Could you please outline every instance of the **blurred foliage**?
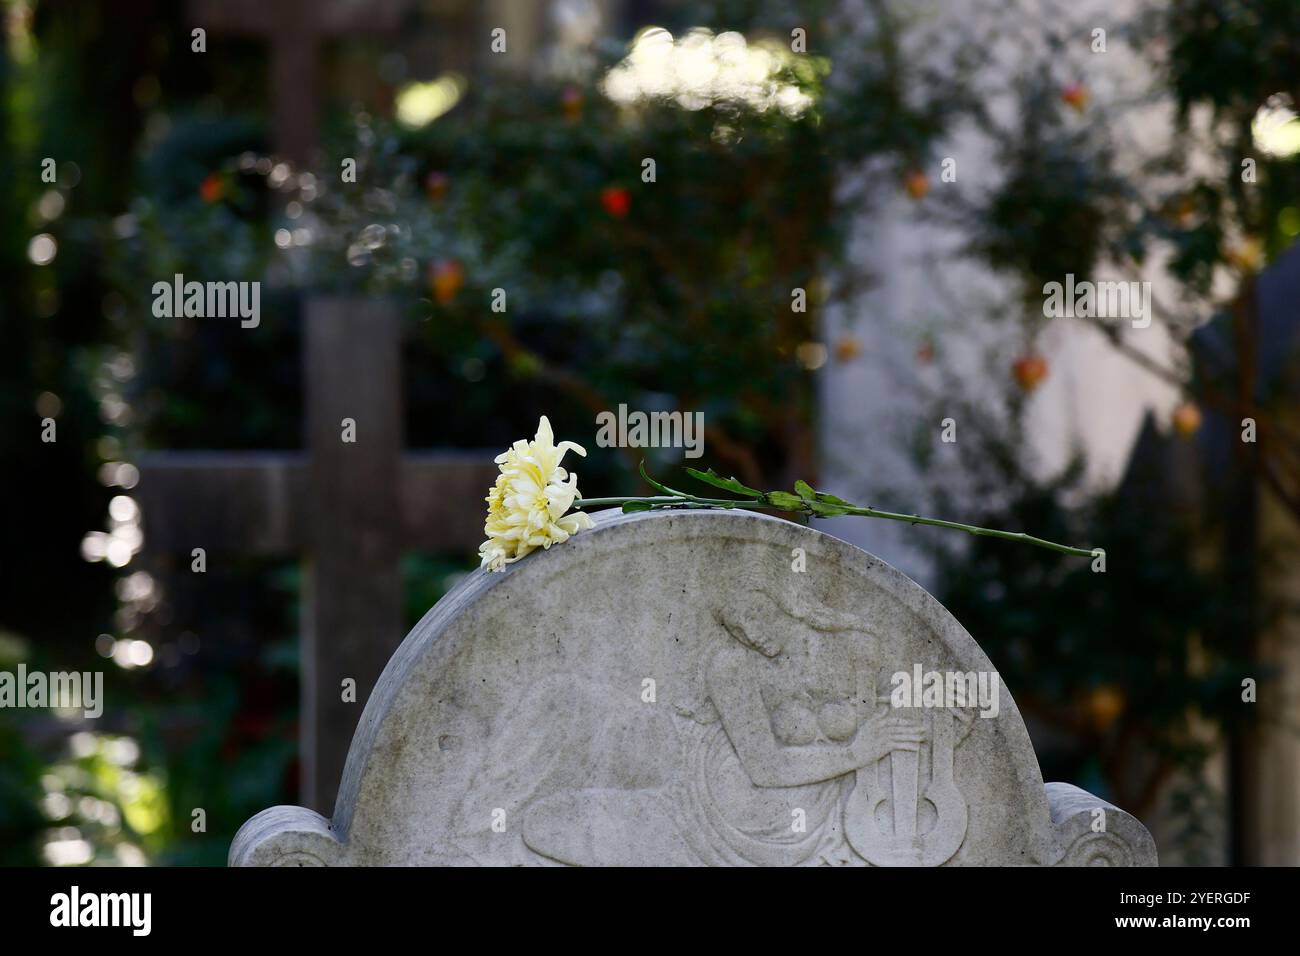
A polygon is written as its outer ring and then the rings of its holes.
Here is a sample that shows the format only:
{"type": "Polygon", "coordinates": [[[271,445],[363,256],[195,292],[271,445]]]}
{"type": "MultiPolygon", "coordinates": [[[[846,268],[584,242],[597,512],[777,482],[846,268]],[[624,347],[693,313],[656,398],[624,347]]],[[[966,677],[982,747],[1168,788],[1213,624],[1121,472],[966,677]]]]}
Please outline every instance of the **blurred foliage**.
{"type": "MultiPolygon", "coordinates": [[[[288,368],[259,375],[259,364],[289,361],[294,344],[264,326],[251,335],[152,318],[147,291],[156,277],[217,271],[225,278],[251,278],[264,263],[267,281],[324,292],[364,290],[418,302],[406,365],[411,443],[492,447],[510,442],[545,409],[564,433],[588,433],[593,412],[626,402],[634,408],[689,407],[704,411],[721,464],[747,476],[807,474],[812,469],[810,368],[800,349],[815,340],[816,316],[831,294],[823,275],[845,238],[831,192],[842,165],[878,158],[903,176],[962,103],[962,96],[903,97],[899,85],[896,23],[883,19],[856,69],[829,82],[825,56],[778,56],[771,81],[810,99],[811,107],[798,113],[723,98],[689,109],[659,97],[619,106],[600,90],[601,76],[623,51],[608,56],[581,79],[477,83],[449,114],[417,130],[366,113],[326,149],[335,167],[297,171],[244,147],[253,134],[234,121],[176,121],[146,165],[145,189],[116,227],[110,263],[150,357],[133,393],[146,442],[185,446],[199,439],[190,409],[221,403],[226,414],[214,426],[227,444],[273,446],[288,415],[260,422],[254,412],[270,396],[294,404],[297,378],[288,368]],[[807,311],[791,309],[794,289],[807,290],[807,311]],[[356,183],[341,181],[345,160],[356,162],[356,183]],[[644,159],[655,161],[655,181],[642,178],[644,159]],[[505,294],[504,312],[489,307],[498,288],[505,294]],[[504,384],[514,401],[500,402],[504,384]]],[[[755,50],[788,31],[759,3],[731,3],[715,15],[730,29],[750,30],[755,50]]],[[[814,31],[832,27],[816,3],[798,21],[814,31]]],[[[630,457],[620,478],[596,465],[594,477],[632,487],[630,457]]],[[[270,305],[285,319],[294,307],[270,305]]]]}
{"type": "Polygon", "coordinates": [[[1167,9],[1153,13],[1149,26],[1163,31],[1168,38],[1167,73],[1180,108],[1185,112],[1202,103],[1221,113],[1250,117],[1270,95],[1285,91],[1300,92],[1300,7],[1289,0],[1175,0],[1167,9]]]}
{"type": "Polygon", "coordinates": [[[137,743],[129,737],[79,731],[69,738],[70,753],[47,767],[40,778],[44,793],[42,807],[51,829],[45,833],[44,860],[57,865],[78,864],[114,864],[141,865],[163,848],[168,809],[163,779],[155,772],[143,772],[136,767],[141,752],[137,743]]]}
{"type": "Polygon", "coordinates": [[[30,866],[38,864],[38,838],[45,821],[38,808],[40,798],[39,777],[42,764],[38,756],[29,746],[21,727],[16,722],[0,722],[0,866],[30,866]]]}
{"type": "Polygon", "coordinates": [[[1009,272],[1022,279],[1027,303],[1040,303],[1044,283],[1061,280],[1068,273],[1092,276],[1100,259],[1122,249],[1131,215],[1132,185],[1114,169],[1114,144],[1106,131],[1073,122],[1059,100],[1060,82],[1047,73],[1032,74],[1017,84],[1016,125],[994,136],[995,162],[1006,174],[995,189],[973,196],[961,210],[962,224],[972,236],[970,252],[998,270],[1009,272]]]}

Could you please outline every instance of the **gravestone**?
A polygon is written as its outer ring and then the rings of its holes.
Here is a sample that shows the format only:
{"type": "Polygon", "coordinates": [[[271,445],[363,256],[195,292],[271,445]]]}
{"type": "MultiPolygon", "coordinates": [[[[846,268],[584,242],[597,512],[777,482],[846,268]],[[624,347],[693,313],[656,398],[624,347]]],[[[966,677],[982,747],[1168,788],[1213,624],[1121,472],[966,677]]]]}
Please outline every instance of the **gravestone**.
{"type": "Polygon", "coordinates": [[[384,670],[354,736],[332,821],[301,807],[273,807],[248,820],[231,845],[231,865],[981,865],[1155,865],[1156,847],[1139,820],[1074,786],[1044,783],[1022,718],[980,647],[932,596],[899,572],[837,538],[782,520],[739,510],[622,514],[608,510],[596,516],[596,528],[496,573],[476,572],[438,603],[411,632],[384,670]],[[898,701],[891,699],[902,674],[972,674],[997,696],[898,701]]]}

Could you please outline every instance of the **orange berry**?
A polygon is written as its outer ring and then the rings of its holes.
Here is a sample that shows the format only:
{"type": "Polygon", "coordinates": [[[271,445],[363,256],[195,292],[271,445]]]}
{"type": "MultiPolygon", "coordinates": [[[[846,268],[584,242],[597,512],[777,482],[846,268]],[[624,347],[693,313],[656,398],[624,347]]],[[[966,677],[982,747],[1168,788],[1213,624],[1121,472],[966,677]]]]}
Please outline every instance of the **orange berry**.
{"type": "Polygon", "coordinates": [[[912,170],[907,173],[904,179],[904,187],[909,196],[914,200],[918,201],[926,196],[930,188],[928,178],[924,172],[919,170],[912,170]]]}
{"type": "Polygon", "coordinates": [[[1088,696],[1086,707],[1094,723],[1099,730],[1105,730],[1121,715],[1126,705],[1125,697],[1122,691],[1112,685],[1105,685],[1092,689],[1088,696]]]}
{"type": "Polygon", "coordinates": [[[1196,403],[1188,401],[1179,405],[1175,410],[1172,417],[1173,426],[1180,436],[1186,438],[1194,434],[1199,428],[1202,422],[1202,414],[1196,403]]]}
{"type": "Polygon", "coordinates": [[[1045,357],[1037,353],[1031,352],[1018,358],[1013,364],[1013,374],[1020,387],[1027,392],[1037,387],[1048,376],[1048,363],[1045,357]]]}
{"type": "Polygon", "coordinates": [[[844,362],[850,361],[858,356],[861,352],[861,344],[857,338],[847,335],[840,338],[835,345],[835,352],[837,360],[844,362]]]}
{"type": "Polygon", "coordinates": [[[1072,82],[1063,87],[1060,94],[1063,101],[1078,112],[1082,112],[1086,107],[1090,98],[1089,90],[1080,82],[1072,82]]]}
{"type": "Polygon", "coordinates": [[[464,283],[464,270],[460,263],[453,259],[438,259],[433,262],[430,272],[431,284],[435,299],[441,304],[445,305],[451,302],[464,283]]]}
{"type": "Polygon", "coordinates": [[[219,173],[211,173],[200,183],[199,192],[201,199],[208,204],[216,203],[225,196],[225,183],[219,173]]]}

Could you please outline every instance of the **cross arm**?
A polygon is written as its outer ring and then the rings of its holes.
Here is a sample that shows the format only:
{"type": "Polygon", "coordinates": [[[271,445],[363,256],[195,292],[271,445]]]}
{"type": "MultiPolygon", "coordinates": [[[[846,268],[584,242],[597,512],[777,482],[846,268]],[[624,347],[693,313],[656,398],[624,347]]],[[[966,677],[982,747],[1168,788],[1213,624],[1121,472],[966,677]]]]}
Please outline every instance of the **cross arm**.
{"type": "MultiPolygon", "coordinates": [[[[311,514],[306,455],[300,452],[198,452],[154,451],[137,458],[141,478],[134,493],[143,515],[146,546],[153,551],[187,553],[193,548],[260,555],[288,554],[310,549],[311,528],[331,517],[311,514]]],[[[492,451],[435,451],[407,453],[400,464],[400,539],[405,547],[430,551],[473,551],[482,539],[485,508],[483,500],[497,473],[492,451]]],[[[384,489],[374,489],[376,494],[392,493],[384,489]]]]}
{"type": "Polygon", "coordinates": [[[305,524],[306,456],[299,452],[199,452],[155,451],[139,456],[140,479],[134,493],[142,512],[146,546],[153,551],[185,553],[198,546],[213,552],[235,552],[259,555],[288,554],[303,549],[305,524]]]}

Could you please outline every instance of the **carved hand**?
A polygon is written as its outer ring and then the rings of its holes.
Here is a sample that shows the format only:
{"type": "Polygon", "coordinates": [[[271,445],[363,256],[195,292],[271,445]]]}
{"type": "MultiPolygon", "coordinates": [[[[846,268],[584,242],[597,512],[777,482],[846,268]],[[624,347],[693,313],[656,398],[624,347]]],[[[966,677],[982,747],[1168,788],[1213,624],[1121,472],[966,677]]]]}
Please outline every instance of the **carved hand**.
{"type": "Polygon", "coordinates": [[[902,717],[889,710],[870,718],[863,724],[852,745],[855,755],[863,765],[872,763],[894,750],[917,751],[921,742],[925,739],[925,724],[902,717]]]}

